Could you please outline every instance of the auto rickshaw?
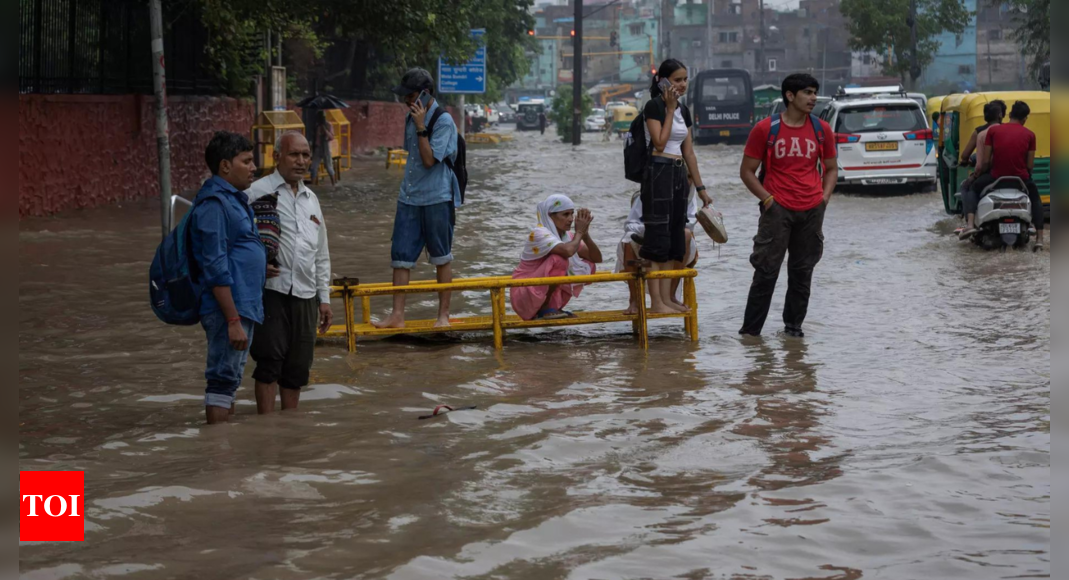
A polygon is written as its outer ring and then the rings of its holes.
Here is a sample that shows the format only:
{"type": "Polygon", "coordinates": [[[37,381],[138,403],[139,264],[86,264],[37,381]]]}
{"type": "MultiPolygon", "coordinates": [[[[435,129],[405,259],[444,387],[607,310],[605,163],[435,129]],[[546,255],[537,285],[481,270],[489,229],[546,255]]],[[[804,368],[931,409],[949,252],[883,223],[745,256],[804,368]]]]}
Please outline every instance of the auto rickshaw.
{"type": "Polygon", "coordinates": [[[628,105],[623,105],[612,109],[613,120],[612,125],[613,131],[619,134],[623,134],[628,132],[633,121],[638,114],[638,110],[634,106],[628,105]]]}
{"type": "MultiPolygon", "coordinates": [[[[957,140],[959,144],[958,151],[967,143],[976,129],[985,124],[983,112],[985,105],[994,100],[1003,100],[1009,110],[1016,101],[1025,101],[1032,111],[1025,126],[1036,134],[1037,144],[1033,174],[1033,180],[1037,185],[1045,207],[1049,211],[1051,185],[1050,106],[1050,93],[1036,91],[1010,91],[1008,92],[992,92],[972,94],[963,99],[958,108],[958,123],[957,140]]],[[[948,201],[944,195],[950,213],[960,214],[962,210],[960,202],[954,194],[948,201]]],[[[970,166],[960,166],[957,171],[957,184],[961,183],[975,168],[970,166]]]]}
{"type": "Polygon", "coordinates": [[[941,121],[938,147],[939,153],[939,181],[946,212],[953,214],[960,213],[960,203],[956,200],[955,195],[958,191],[960,183],[967,177],[971,169],[965,167],[960,179],[958,164],[961,149],[965,143],[959,143],[958,135],[959,131],[959,118],[958,111],[961,103],[969,94],[953,94],[945,97],[941,104],[941,121]]]}
{"type": "MultiPolygon", "coordinates": [[[[941,117],[941,105],[946,96],[937,96],[929,98],[927,105],[927,110],[928,120],[933,130],[937,132],[938,128],[942,126],[941,117]]],[[[941,138],[936,132],[935,138],[937,141],[941,138]]]]}

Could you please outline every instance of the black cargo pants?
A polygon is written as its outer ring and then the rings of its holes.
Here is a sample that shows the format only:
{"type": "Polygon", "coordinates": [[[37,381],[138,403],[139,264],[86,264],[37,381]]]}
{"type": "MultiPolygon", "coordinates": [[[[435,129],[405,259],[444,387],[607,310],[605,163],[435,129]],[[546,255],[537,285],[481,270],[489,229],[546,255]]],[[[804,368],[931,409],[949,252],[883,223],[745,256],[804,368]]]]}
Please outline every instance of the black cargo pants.
{"type": "Polygon", "coordinates": [[[759,336],[767,318],[784,258],[789,253],[788,270],[788,288],[784,313],[784,322],[787,329],[800,331],[807,314],[810,297],[813,271],[823,256],[824,244],[823,224],[827,205],[823,203],[808,211],[792,211],[776,203],[762,213],[751,259],[755,272],[747,304],[744,324],[739,334],[759,336]]]}

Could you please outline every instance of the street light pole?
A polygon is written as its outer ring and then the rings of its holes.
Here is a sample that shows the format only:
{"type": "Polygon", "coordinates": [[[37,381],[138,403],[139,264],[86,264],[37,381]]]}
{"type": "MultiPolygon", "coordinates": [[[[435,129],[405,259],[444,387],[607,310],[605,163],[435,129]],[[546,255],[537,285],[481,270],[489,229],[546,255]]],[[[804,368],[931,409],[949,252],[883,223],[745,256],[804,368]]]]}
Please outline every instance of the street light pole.
{"type": "Polygon", "coordinates": [[[151,45],[153,64],[153,83],[156,102],[156,129],[160,192],[162,237],[166,238],[171,229],[171,174],[169,136],[167,109],[166,82],[164,54],[162,9],[160,0],[149,0],[151,45]]]}
{"type": "Polygon", "coordinates": [[[574,27],[573,50],[573,107],[572,130],[572,144],[576,146],[581,145],[581,130],[582,98],[583,90],[582,86],[583,72],[582,62],[583,58],[583,0],[574,0],[574,27]]]}

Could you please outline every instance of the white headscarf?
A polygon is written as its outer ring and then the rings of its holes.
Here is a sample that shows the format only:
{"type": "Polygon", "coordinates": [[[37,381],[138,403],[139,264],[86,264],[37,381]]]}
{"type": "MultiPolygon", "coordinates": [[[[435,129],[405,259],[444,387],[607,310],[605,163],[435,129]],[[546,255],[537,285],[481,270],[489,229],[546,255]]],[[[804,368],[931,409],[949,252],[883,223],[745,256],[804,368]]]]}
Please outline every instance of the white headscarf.
{"type": "MultiPolygon", "coordinates": [[[[574,203],[566,195],[554,194],[537,205],[537,224],[528,235],[521,258],[524,261],[537,261],[546,258],[556,245],[573,241],[573,232],[565,232],[563,239],[557,229],[550,215],[575,209],[574,203]]],[[[569,259],[568,275],[589,275],[591,270],[588,264],[577,253],[569,259]]]]}

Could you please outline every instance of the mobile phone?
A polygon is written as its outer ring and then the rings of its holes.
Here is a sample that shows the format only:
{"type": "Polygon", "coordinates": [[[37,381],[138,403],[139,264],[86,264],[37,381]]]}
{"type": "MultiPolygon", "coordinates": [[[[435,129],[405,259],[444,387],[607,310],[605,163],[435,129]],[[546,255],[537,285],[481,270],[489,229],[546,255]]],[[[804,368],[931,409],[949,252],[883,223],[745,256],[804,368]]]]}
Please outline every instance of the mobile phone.
{"type": "Polygon", "coordinates": [[[431,97],[428,91],[425,89],[421,91],[417,98],[417,100],[425,109],[428,105],[431,97]]]}
{"type": "Polygon", "coordinates": [[[662,93],[663,94],[667,94],[668,90],[672,87],[671,81],[667,79],[661,79],[658,85],[662,93]]]}

